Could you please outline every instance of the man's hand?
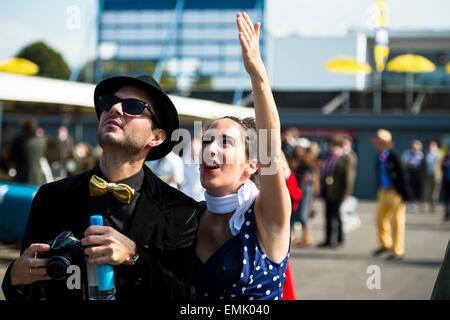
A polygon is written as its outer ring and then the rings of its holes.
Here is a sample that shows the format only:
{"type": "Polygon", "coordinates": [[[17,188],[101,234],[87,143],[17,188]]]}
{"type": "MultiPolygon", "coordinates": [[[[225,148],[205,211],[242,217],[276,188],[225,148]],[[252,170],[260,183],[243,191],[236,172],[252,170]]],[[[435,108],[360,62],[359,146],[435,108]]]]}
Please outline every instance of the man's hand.
{"type": "Polygon", "coordinates": [[[132,262],[132,258],[136,253],[136,243],[111,227],[105,226],[91,226],[85,230],[85,237],[81,241],[81,245],[85,247],[84,252],[88,257],[85,259],[87,263],[95,265],[104,264],[116,265],[123,264],[130,265],[132,262]]]}
{"type": "Polygon", "coordinates": [[[47,275],[46,267],[49,259],[41,258],[37,258],[38,252],[44,252],[50,250],[50,245],[41,243],[36,243],[29,246],[23,253],[13,264],[11,271],[11,285],[15,286],[31,284],[37,281],[46,280],[52,279],[47,275]]]}

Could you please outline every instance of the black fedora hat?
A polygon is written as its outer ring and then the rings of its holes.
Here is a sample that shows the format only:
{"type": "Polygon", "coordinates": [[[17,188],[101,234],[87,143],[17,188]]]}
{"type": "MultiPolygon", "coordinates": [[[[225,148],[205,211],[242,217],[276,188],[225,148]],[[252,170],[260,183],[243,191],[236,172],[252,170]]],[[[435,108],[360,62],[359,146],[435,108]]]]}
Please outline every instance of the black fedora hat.
{"type": "Polygon", "coordinates": [[[94,103],[98,119],[103,111],[99,106],[99,98],[104,95],[113,94],[121,88],[125,86],[135,86],[140,88],[147,92],[154,102],[153,109],[166,135],[166,138],[162,144],[151,149],[147,156],[146,160],[154,160],[159,159],[167,155],[172,149],[176,142],[171,140],[172,132],[179,128],[179,120],[177,111],[173,103],[166,93],[161,88],[158,83],[153,77],[146,75],[142,75],[135,78],[133,77],[120,76],[108,78],[97,84],[94,93],[94,103]]]}

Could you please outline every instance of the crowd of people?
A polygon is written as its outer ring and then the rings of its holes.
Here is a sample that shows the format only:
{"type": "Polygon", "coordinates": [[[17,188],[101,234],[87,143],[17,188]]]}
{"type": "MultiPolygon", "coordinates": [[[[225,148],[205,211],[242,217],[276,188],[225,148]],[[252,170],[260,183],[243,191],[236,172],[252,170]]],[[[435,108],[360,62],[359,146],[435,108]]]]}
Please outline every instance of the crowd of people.
{"type": "Polygon", "coordinates": [[[31,117],[25,117],[19,123],[18,128],[14,128],[5,121],[2,124],[2,138],[0,168],[0,179],[4,181],[10,181],[38,186],[80,173],[90,168],[99,160],[101,153],[101,148],[97,146],[95,147],[83,142],[74,143],[73,139],[70,135],[66,126],[62,125],[58,127],[56,136],[53,137],[46,134],[43,128],[39,127],[36,119],[31,117]],[[19,132],[15,135],[11,135],[15,131],[19,132]]]}
{"type": "Polygon", "coordinates": [[[311,218],[315,216],[317,209],[314,208],[314,197],[323,198],[325,202],[325,221],[324,240],[318,244],[318,248],[336,248],[344,245],[344,228],[345,218],[340,209],[344,202],[351,199],[357,170],[358,159],[352,147],[352,137],[347,134],[341,133],[332,134],[327,141],[327,154],[325,158],[319,158],[320,150],[319,144],[304,137],[301,137],[297,128],[292,127],[283,131],[282,149],[286,157],[290,169],[294,174],[297,183],[290,188],[297,187],[304,195],[297,205],[293,205],[293,210],[291,218],[292,232],[292,240],[296,246],[303,247],[312,245],[314,241],[311,234],[311,218]]]}
{"type": "MultiPolygon", "coordinates": [[[[446,175],[448,165],[444,160],[448,155],[440,148],[437,140],[431,139],[427,141],[427,147],[424,151],[422,142],[417,139],[413,139],[409,149],[404,151],[401,155],[401,161],[405,167],[409,182],[411,186],[414,198],[416,202],[421,203],[418,209],[416,205],[410,205],[408,209],[412,212],[419,211],[425,213],[430,212],[434,214],[437,202],[439,202],[441,191],[442,190],[444,197],[444,203],[446,203],[446,213],[448,210],[448,206],[446,181],[449,179],[446,175]]],[[[448,213],[444,217],[444,222],[448,222],[449,218],[448,213]]]]}
{"type": "MultiPolygon", "coordinates": [[[[434,213],[442,191],[445,207],[443,223],[448,223],[450,215],[449,190],[449,150],[446,155],[434,139],[428,140],[426,152],[422,151],[422,143],[417,139],[411,140],[411,148],[398,155],[395,151],[392,135],[388,130],[380,129],[375,137],[371,139],[376,155],[374,164],[376,169],[377,201],[376,224],[379,243],[379,248],[372,253],[376,256],[389,251],[388,259],[402,259],[404,255],[404,231],[407,208],[411,212],[417,211],[434,213]]],[[[318,157],[320,150],[318,143],[301,136],[297,128],[291,127],[283,131],[283,150],[290,168],[295,173],[296,185],[288,181],[290,191],[296,186],[304,194],[298,205],[295,205],[295,193],[291,192],[293,204],[292,221],[292,238],[295,245],[300,247],[313,245],[310,229],[310,220],[316,213],[311,201],[312,197],[323,198],[325,205],[324,215],[325,219],[324,241],[318,244],[318,248],[337,247],[344,245],[345,224],[348,223],[344,208],[354,207],[355,199],[352,195],[357,171],[358,158],[352,147],[352,137],[347,134],[331,134],[327,141],[327,150],[318,157]]]]}
{"type": "MultiPolygon", "coordinates": [[[[86,291],[79,288],[67,288],[65,281],[52,281],[47,271],[48,259],[41,254],[52,250],[49,244],[61,231],[70,230],[84,248],[85,262],[90,265],[111,264],[114,268],[117,300],[224,299],[273,300],[283,299],[284,282],[289,275],[288,260],[292,241],[299,247],[312,245],[311,220],[315,213],[314,197],[323,197],[325,204],[325,226],[323,240],[317,244],[319,248],[339,248],[346,242],[342,207],[352,201],[358,158],[352,147],[353,137],[336,132],[327,139],[326,157],[319,159],[320,149],[318,143],[301,136],[296,128],[282,130],[277,110],[259,48],[260,23],[253,24],[246,13],[238,13],[236,21],[244,66],[251,80],[256,118],[239,119],[231,116],[222,117],[208,125],[200,141],[193,139],[184,161],[172,151],[175,143],[170,137],[179,127],[178,113],[170,98],[151,76],[108,78],[97,84],[94,93],[94,103],[99,122],[97,136],[102,152],[97,153],[85,144],[74,144],[66,127],[59,127],[56,139],[48,139],[33,119],[21,121],[22,133],[12,140],[8,152],[2,153],[2,164],[17,181],[41,186],[35,196],[22,242],[20,257],[8,266],[2,285],[6,299],[29,300],[86,300],[86,291]],[[273,135],[264,142],[270,155],[266,164],[260,154],[252,152],[251,137],[259,130],[270,131],[273,135]],[[89,225],[90,214],[103,214],[105,226],[89,225]],[[189,196],[181,191],[188,181],[197,195],[203,193],[204,201],[193,194],[189,196]],[[190,160],[199,158],[199,166],[190,160]]],[[[406,203],[422,194],[420,171],[434,177],[435,165],[441,165],[444,187],[449,188],[450,152],[442,161],[431,143],[427,155],[422,155],[416,140],[411,149],[400,157],[394,152],[392,134],[381,128],[372,140],[377,155],[378,207],[376,215],[379,246],[372,254],[379,255],[390,251],[389,259],[401,259],[405,253],[404,240],[406,203]]],[[[437,182],[435,178],[425,190],[435,190],[437,182]]],[[[436,197],[427,198],[434,209],[436,197]]],[[[446,199],[448,220],[448,189],[446,199]]]]}

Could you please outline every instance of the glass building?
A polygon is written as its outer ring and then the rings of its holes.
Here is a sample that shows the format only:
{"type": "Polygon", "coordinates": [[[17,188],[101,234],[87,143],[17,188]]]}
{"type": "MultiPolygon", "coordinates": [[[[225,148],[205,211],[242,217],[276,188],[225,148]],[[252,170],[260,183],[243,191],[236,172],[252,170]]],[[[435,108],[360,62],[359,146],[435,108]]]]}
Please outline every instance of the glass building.
{"type": "MultiPolygon", "coordinates": [[[[153,74],[165,89],[171,91],[179,91],[190,90],[194,88],[232,90],[238,88],[237,93],[249,84],[242,62],[236,22],[236,13],[246,11],[253,20],[262,22],[264,15],[264,0],[239,0],[217,1],[195,0],[101,0],[99,4],[98,49],[96,68],[96,81],[115,74],[137,75],[145,73],[153,74]]],[[[264,29],[261,29],[261,52],[264,52],[264,29]]]]}

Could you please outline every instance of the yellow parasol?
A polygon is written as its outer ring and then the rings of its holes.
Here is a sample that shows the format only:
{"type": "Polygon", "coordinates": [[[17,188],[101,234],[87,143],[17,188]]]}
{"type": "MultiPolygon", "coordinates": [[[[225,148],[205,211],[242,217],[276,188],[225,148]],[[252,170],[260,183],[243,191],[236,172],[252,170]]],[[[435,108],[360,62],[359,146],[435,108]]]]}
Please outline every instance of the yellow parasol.
{"type": "Polygon", "coordinates": [[[394,72],[402,72],[407,73],[406,82],[406,88],[405,92],[406,96],[406,106],[410,108],[411,112],[416,113],[420,112],[420,104],[417,104],[417,108],[415,107],[414,98],[414,80],[413,73],[429,73],[435,71],[436,68],[433,62],[424,57],[419,55],[409,54],[403,54],[405,55],[400,55],[390,60],[387,64],[387,71],[394,72]]]}
{"type": "Polygon", "coordinates": [[[435,65],[431,61],[424,57],[419,55],[409,54],[403,54],[405,55],[400,55],[390,60],[387,64],[387,71],[394,72],[419,73],[424,73],[433,72],[435,69],[435,65]]]}
{"type": "Polygon", "coordinates": [[[325,63],[325,69],[331,72],[346,74],[355,74],[359,72],[362,72],[368,75],[372,70],[371,66],[365,63],[363,64],[357,62],[355,58],[348,56],[340,56],[330,60],[325,63]]]}
{"type": "Polygon", "coordinates": [[[39,66],[34,63],[26,59],[20,58],[13,58],[6,60],[7,61],[0,62],[0,71],[11,73],[27,75],[35,75],[39,70],[39,66]]]}

